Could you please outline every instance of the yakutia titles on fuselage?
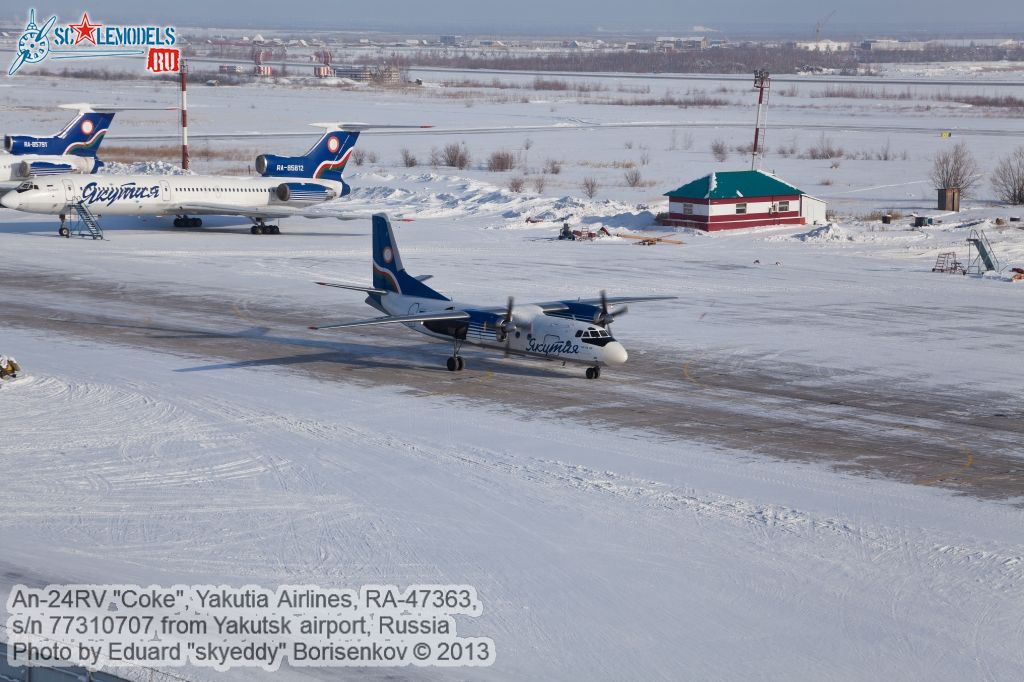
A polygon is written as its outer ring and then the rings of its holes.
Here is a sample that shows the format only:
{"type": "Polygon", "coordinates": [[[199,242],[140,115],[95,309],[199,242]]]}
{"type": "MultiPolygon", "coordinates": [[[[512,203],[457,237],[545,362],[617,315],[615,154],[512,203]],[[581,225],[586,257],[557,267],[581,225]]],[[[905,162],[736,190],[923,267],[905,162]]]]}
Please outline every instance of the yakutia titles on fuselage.
{"type": "Polygon", "coordinates": [[[260,215],[260,209],[285,206],[305,207],[349,194],[349,188],[343,181],[311,180],[300,182],[282,182],[280,177],[238,177],[203,175],[115,175],[85,176],[63,175],[32,180],[4,198],[2,203],[7,207],[32,213],[65,214],[70,212],[72,202],[81,201],[95,216],[114,215],[168,215],[231,214],[232,207],[240,213],[260,215]]]}

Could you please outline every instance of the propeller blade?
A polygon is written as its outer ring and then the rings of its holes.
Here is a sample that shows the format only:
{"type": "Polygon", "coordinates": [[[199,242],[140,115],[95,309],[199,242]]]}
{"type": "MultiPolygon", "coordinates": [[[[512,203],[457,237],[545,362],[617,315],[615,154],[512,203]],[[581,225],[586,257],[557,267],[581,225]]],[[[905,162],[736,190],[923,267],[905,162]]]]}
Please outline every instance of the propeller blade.
{"type": "Polygon", "coordinates": [[[623,305],[612,309],[609,314],[609,317],[613,319],[619,316],[623,315],[627,313],[629,309],[627,305],[623,305]]]}
{"type": "Polygon", "coordinates": [[[42,39],[49,31],[55,23],[57,18],[54,14],[44,25],[37,33],[37,40],[42,39]]]}
{"type": "Polygon", "coordinates": [[[28,56],[28,51],[22,51],[15,60],[12,64],[9,70],[9,76],[13,76],[23,64],[28,56]]]}
{"type": "Polygon", "coordinates": [[[506,315],[502,327],[503,339],[505,343],[504,355],[507,357],[509,354],[510,342],[510,334],[515,328],[513,322],[513,317],[514,299],[510,296],[508,300],[506,315]]]}

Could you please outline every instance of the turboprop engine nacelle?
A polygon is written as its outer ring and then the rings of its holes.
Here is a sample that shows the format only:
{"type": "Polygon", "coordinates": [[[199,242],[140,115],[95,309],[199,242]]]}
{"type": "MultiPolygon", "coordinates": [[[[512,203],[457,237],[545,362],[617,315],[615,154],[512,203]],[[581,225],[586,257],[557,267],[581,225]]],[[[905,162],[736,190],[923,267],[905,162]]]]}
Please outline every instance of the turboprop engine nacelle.
{"type": "MultiPolygon", "coordinates": [[[[276,188],[275,193],[277,199],[283,202],[291,201],[317,203],[327,201],[336,198],[337,194],[333,189],[317,183],[282,183],[276,188]]],[[[344,185],[346,191],[348,186],[344,185]]]]}
{"type": "Polygon", "coordinates": [[[53,157],[52,161],[35,160],[31,161],[25,160],[15,165],[14,169],[18,178],[27,178],[31,176],[39,176],[54,175],[66,173],[93,173],[104,164],[95,157],[61,156],[53,157]]]}

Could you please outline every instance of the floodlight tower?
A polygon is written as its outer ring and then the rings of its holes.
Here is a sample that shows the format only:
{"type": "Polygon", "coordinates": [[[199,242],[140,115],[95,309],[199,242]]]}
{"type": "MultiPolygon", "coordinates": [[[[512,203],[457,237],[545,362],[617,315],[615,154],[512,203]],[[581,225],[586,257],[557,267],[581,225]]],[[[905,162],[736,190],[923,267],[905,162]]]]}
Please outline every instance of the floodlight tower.
{"type": "Polygon", "coordinates": [[[752,170],[758,170],[763,156],[766,134],[766,123],[768,104],[770,93],[770,74],[764,70],[757,70],[754,74],[754,89],[759,92],[754,140],[752,150],[752,170]]]}

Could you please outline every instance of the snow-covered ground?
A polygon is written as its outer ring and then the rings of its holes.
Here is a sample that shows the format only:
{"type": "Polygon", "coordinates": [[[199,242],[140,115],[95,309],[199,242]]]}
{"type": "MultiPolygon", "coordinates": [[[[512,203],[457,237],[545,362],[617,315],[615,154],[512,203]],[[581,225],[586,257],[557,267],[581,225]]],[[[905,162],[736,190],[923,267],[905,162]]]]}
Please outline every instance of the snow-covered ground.
{"type": "MultiPolygon", "coordinates": [[[[445,128],[638,122],[659,125],[518,133],[365,137],[360,144],[380,157],[348,172],[355,193],[341,206],[415,216],[398,227],[404,265],[460,299],[496,303],[582,295],[675,294],[677,301],[634,307],[614,328],[633,356],[623,370],[586,383],[576,370],[468,353],[469,369],[455,378],[439,368],[448,351],[406,330],[328,348],[315,360],[277,354],[279,347],[307,348],[345,339],[306,332],[304,324],[373,315],[357,296],[311,285],[317,279],[366,284],[369,276],[369,224],[324,219],[283,221],[281,237],[253,237],[238,220],[212,219],[203,230],[174,230],[165,219],[104,219],[108,242],[57,239],[53,219],[2,211],[0,277],[9,305],[0,320],[0,352],[18,357],[28,375],[2,388],[0,598],[16,582],[293,583],[350,586],[371,582],[476,584],[486,611],[459,632],[493,637],[499,649],[496,666],[464,676],[473,679],[1015,679],[1024,665],[1024,520],[1019,347],[1023,283],[930,273],[938,252],[954,250],[966,261],[970,227],[985,229],[1003,263],[1024,266],[1022,223],[994,224],[1024,212],[992,202],[986,185],[960,215],[939,215],[926,174],[943,125],[1011,132],[1021,121],[1003,113],[948,107],[916,111],[905,102],[777,96],[771,118],[785,124],[854,122],[827,134],[847,150],[906,149],[893,161],[771,158],[765,164],[829,203],[839,214],[834,225],[711,235],[682,231],[683,246],[638,247],[620,236],[583,244],[551,240],[561,222],[620,231],[648,227],[664,192],[711,170],[743,168],[745,156],[716,165],[709,154],[710,139],[747,142],[750,108],[688,109],[587,104],[556,93],[527,93],[530,103],[455,99],[425,93],[252,88],[195,89],[192,130],[298,130],[306,120],[347,119],[434,123],[445,128]],[[763,438],[801,450],[801,439],[843,428],[865,463],[882,456],[877,443],[918,432],[922,446],[906,452],[915,474],[901,476],[898,453],[886,467],[838,470],[836,462],[735,445],[749,414],[752,443],[765,415],[783,420],[763,438]],[[425,159],[432,147],[465,139],[475,158],[468,170],[399,165],[402,146],[425,159]],[[285,340],[244,360],[201,342],[209,332],[285,340]],[[688,409],[702,402],[731,406],[738,417],[687,436],[688,409]],[[934,226],[883,225],[862,216],[891,208],[934,217],[934,226]],[[526,170],[492,174],[480,167],[490,150],[514,148],[526,170]],[[644,426],[643,414],[677,390],[687,393],[663,425],[644,426]],[[827,391],[843,398],[802,411],[788,401],[786,391],[827,391]],[[630,189],[620,180],[623,161],[635,162],[652,185],[630,189]],[[544,191],[510,192],[507,180],[545,177],[544,191]],[[675,131],[660,124],[681,118],[724,126],[675,131]],[[870,402],[874,428],[841,424],[870,402]],[[597,198],[583,198],[578,182],[590,174],[602,181],[597,198]],[[961,438],[982,428],[995,434],[980,447],[961,438]],[[935,409],[909,417],[900,399],[935,409]],[[563,161],[558,175],[540,173],[548,157],[563,161]],[[915,127],[900,135],[870,128],[915,127]]],[[[20,81],[0,91],[5,130],[59,126],[62,115],[30,112],[26,105],[90,99],[94,82],[60,81],[60,88],[30,88],[20,81]]],[[[122,103],[173,103],[166,87],[127,82],[110,95],[122,103]]],[[[1015,140],[996,134],[968,135],[986,171],[1015,140]]],[[[169,115],[124,113],[114,124],[136,132],[173,127],[169,115]]],[[[304,141],[272,138],[237,143],[254,151],[300,152],[304,141]]],[[[775,132],[772,149],[793,133],[801,150],[819,138],[816,132],[775,132]]],[[[448,679],[446,672],[399,670],[398,678],[448,679]]],[[[306,669],[281,671],[291,678],[334,676],[306,669]]],[[[197,161],[198,169],[237,166],[238,161],[197,161]]],[[[745,103],[746,89],[724,95],[745,103]]]]}

